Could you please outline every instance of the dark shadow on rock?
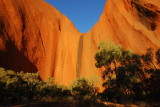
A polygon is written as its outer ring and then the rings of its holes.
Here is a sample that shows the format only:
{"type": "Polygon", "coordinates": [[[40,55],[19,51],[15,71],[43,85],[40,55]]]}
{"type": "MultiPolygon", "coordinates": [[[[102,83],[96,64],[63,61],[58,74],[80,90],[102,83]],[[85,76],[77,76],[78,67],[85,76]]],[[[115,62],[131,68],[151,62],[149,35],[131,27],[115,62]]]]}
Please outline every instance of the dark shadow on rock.
{"type": "MultiPolygon", "coordinates": [[[[4,67],[6,69],[17,71],[17,72],[22,71],[31,73],[36,72],[37,72],[37,69],[35,65],[24,55],[23,51],[19,51],[14,42],[14,39],[13,41],[11,37],[10,39],[10,35],[8,31],[6,26],[9,26],[9,24],[5,22],[3,17],[0,17],[0,37],[5,41],[3,45],[5,46],[5,49],[4,50],[0,50],[0,67],[4,67]]],[[[25,48],[24,46],[23,48],[25,48]]]]}
{"type": "Polygon", "coordinates": [[[17,72],[22,71],[31,73],[35,72],[39,71],[38,70],[34,64],[21,52],[20,52],[11,40],[7,42],[6,45],[6,50],[2,51],[0,51],[0,67],[4,67],[6,69],[17,71],[17,72]]]}

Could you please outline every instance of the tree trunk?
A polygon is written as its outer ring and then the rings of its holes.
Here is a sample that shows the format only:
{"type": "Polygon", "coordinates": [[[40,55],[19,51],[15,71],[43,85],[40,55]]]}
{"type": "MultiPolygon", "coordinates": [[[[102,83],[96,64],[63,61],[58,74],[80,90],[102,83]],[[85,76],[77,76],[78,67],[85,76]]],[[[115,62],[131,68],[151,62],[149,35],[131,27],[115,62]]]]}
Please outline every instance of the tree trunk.
{"type": "Polygon", "coordinates": [[[115,61],[113,61],[114,65],[114,68],[116,76],[116,84],[119,89],[120,87],[120,85],[118,77],[117,66],[117,62],[115,61]]]}

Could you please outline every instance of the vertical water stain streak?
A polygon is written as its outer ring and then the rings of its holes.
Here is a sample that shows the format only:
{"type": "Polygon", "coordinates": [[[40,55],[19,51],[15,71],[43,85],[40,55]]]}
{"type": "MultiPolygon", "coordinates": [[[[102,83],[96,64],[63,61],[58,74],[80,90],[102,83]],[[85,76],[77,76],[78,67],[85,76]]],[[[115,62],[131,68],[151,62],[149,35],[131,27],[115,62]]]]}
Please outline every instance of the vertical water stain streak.
{"type": "Polygon", "coordinates": [[[81,71],[82,61],[82,57],[83,43],[83,36],[85,35],[81,35],[79,41],[78,49],[77,58],[77,65],[76,69],[77,73],[76,71],[76,77],[80,77],[81,71]]]}

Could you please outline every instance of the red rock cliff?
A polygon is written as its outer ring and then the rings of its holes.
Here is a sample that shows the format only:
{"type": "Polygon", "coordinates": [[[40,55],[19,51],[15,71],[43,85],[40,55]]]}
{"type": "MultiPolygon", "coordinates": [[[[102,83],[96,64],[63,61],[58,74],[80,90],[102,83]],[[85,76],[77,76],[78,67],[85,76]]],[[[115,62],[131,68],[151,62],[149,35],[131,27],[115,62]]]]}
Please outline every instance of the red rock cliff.
{"type": "Polygon", "coordinates": [[[0,66],[17,71],[34,72],[39,71],[42,79],[46,79],[54,76],[55,80],[63,84],[67,85],[73,80],[77,77],[82,76],[100,76],[100,72],[95,66],[95,62],[94,57],[99,41],[112,41],[125,47],[133,50],[138,53],[143,53],[147,48],[151,47],[156,48],[160,47],[160,1],[158,0],[108,0],[105,6],[104,11],[99,20],[89,32],[85,34],[80,33],[74,26],[70,20],[53,7],[41,0],[0,0],[0,62],[0,66]]]}
{"type": "Polygon", "coordinates": [[[94,65],[95,63],[94,56],[97,50],[97,46],[100,41],[112,41],[118,44],[124,45],[122,46],[127,49],[131,49],[135,52],[140,54],[146,52],[146,49],[151,47],[154,48],[159,48],[160,46],[160,1],[158,0],[107,0],[104,10],[99,20],[89,32],[85,34],[84,38],[83,39],[83,43],[82,60],[81,75],[87,76],[88,75],[98,75],[99,71],[97,69],[94,65]]]}
{"type": "Polygon", "coordinates": [[[41,0],[0,0],[0,58],[0,66],[17,71],[34,72],[40,71],[42,79],[45,79],[51,76],[55,75],[55,79],[65,84],[76,78],[76,68],[77,60],[78,44],[81,33],[79,33],[70,20],[53,7],[41,0]]]}

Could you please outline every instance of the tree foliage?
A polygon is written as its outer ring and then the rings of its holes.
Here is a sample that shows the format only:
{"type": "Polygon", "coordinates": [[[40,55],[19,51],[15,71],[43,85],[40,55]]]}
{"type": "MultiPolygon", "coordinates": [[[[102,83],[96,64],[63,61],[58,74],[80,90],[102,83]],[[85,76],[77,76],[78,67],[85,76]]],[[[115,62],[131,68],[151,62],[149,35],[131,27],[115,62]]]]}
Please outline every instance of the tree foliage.
{"type": "Polygon", "coordinates": [[[92,96],[97,94],[98,92],[98,87],[96,87],[96,82],[91,80],[92,79],[83,78],[85,77],[81,77],[79,78],[72,82],[74,83],[71,84],[71,88],[74,95],[79,96],[83,96],[88,95],[92,96]]]}
{"type": "Polygon", "coordinates": [[[0,68],[0,103],[6,103],[31,102],[37,101],[42,102],[49,102],[47,101],[55,102],[59,102],[64,100],[69,101],[68,98],[71,99],[72,99],[72,101],[80,100],[90,99],[88,100],[93,99],[94,96],[96,96],[98,89],[95,84],[95,81],[93,81],[90,79],[84,78],[82,77],[75,80],[71,86],[71,90],[67,87],[55,83],[53,78],[49,78],[49,79],[45,81],[41,81],[40,78],[39,73],[29,73],[19,72],[15,72],[11,70],[6,70],[2,68],[0,68]]]}
{"type": "Polygon", "coordinates": [[[117,99],[119,100],[127,98],[128,99],[141,99],[145,98],[150,95],[150,97],[154,93],[159,94],[159,90],[160,88],[153,84],[157,84],[160,83],[159,67],[158,65],[160,61],[160,50],[155,51],[151,48],[147,49],[146,53],[142,55],[138,55],[133,52],[128,50],[124,50],[123,47],[110,42],[101,42],[99,46],[98,45],[98,50],[95,56],[96,62],[96,64],[95,64],[97,68],[103,68],[104,70],[102,76],[104,80],[103,86],[107,89],[103,92],[103,96],[107,97],[109,99],[117,99]]]}
{"type": "Polygon", "coordinates": [[[64,96],[70,95],[70,91],[66,87],[62,86],[58,86],[55,82],[54,84],[54,81],[51,77],[49,80],[45,81],[40,81],[39,73],[26,73],[22,72],[18,73],[17,71],[17,73],[11,70],[6,70],[2,68],[0,68],[0,103],[9,102],[24,102],[41,101],[45,101],[50,97],[54,98],[56,96],[61,96],[66,97],[64,96]]]}

